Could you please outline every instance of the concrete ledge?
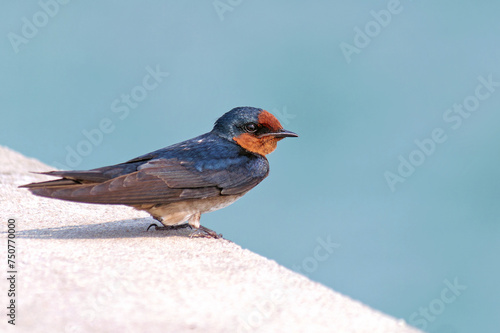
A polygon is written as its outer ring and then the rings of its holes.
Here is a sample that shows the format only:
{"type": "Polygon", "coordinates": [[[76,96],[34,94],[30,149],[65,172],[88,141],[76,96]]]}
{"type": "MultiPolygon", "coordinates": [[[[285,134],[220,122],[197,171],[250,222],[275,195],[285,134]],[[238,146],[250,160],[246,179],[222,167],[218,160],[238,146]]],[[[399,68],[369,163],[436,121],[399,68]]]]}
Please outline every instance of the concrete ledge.
{"type": "MultiPolygon", "coordinates": [[[[267,332],[420,332],[399,321],[310,280],[229,241],[186,237],[181,234],[166,234],[162,232],[145,232],[152,220],[148,215],[123,206],[109,206],[72,203],[35,197],[26,190],[16,188],[22,184],[49,178],[27,172],[52,169],[36,160],[27,158],[7,148],[0,146],[1,250],[1,262],[7,262],[7,219],[14,218],[16,222],[16,326],[8,325],[6,314],[8,282],[4,277],[0,284],[2,317],[1,332],[267,332]]],[[[4,274],[8,267],[2,264],[4,274]]]]}

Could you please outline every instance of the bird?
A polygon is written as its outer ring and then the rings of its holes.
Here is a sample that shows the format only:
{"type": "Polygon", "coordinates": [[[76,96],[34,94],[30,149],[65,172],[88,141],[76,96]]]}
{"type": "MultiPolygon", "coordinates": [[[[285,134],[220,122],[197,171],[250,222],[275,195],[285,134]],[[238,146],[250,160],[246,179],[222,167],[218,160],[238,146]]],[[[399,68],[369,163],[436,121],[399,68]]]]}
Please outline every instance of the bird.
{"type": "Polygon", "coordinates": [[[44,197],[77,202],[99,204],[126,205],[148,213],[162,225],[151,224],[157,229],[174,229],[189,227],[194,231],[190,234],[218,238],[222,236],[200,224],[201,214],[211,212],[225,207],[235,202],[267,177],[269,173],[269,163],[266,156],[277,148],[277,142],[287,137],[299,137],[296,133],[284,129],[276,117],[264,109],[246,106],[233,108],[217,119],[211,131],[188,140],[168,146],[119,164],[86,170],[40,172],[45,175],[60,177],[59,179],[21,185],[35,195],[44,197]]]}

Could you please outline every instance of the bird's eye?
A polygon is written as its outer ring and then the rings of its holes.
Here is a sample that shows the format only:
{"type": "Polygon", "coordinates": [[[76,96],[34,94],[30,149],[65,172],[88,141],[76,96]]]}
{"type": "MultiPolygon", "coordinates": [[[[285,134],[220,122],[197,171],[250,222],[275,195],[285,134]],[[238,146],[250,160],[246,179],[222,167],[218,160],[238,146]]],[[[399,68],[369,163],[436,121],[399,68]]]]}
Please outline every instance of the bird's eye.
{"type": "Polygon", "coordinates": [[[254,123],[249,123],[244,126],[245,131],[252,133],[257,131],[258,126],[254,123]]]}

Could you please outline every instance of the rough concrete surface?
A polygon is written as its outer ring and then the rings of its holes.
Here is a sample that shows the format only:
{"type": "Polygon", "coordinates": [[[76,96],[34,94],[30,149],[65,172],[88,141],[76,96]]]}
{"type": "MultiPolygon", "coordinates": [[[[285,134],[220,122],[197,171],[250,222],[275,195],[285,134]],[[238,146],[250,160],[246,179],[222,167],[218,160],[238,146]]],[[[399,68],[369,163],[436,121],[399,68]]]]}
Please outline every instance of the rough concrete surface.
{"type": "Polygon", "coordinates": [[[17,189],[18,185],[50,179],[46,176],[29,173],[29,171],[47,171],[52,169],[42,163],[0,146],[1,268],[0,298],[1,316],[0,331],[5,332],[367,332],[419,332],[404,323],[370,308],[229,241],[221,239],[189,238],[185,234],[146,230],[153,220],[146,214],[124,206],[113,206],[72,203],[33,196],[25,189],[17,189]],[[10,300],[7,294],[10,284],[7,278],[7,219],[15,219],[16,233],[15,326],[8,324],[7,310],[10,300]]]}

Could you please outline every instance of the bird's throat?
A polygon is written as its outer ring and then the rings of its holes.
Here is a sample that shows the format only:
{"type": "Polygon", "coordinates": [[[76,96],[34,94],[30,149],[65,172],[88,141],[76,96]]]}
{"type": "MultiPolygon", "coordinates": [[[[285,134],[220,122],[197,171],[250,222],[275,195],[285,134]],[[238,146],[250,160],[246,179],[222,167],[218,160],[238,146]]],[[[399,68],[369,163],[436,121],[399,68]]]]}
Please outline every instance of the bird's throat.
{"type": "Polygon", "coordinates": [[[239,136],[232,139],[237,143],[243,148],[251,152],[256,153],[262,155],[266,155],[272,152],[276,149],[278,141],[283,138],[276,138],[271,136],[259,138],[247,133],[244,133],[239,136]]]}

